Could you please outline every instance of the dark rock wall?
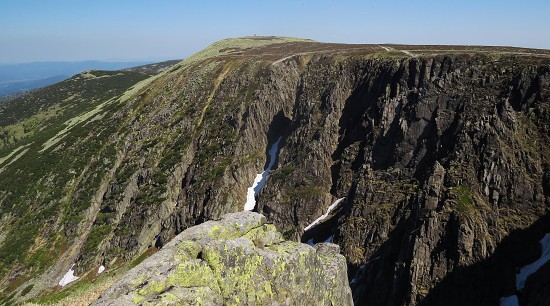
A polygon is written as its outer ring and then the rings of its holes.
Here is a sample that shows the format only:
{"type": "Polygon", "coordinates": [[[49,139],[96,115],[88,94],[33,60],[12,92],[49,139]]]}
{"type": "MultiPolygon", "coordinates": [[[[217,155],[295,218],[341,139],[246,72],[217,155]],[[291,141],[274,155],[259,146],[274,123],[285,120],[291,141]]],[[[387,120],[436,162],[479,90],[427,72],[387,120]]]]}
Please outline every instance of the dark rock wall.
{"type": "MultiPolygon", "coordinates": [[[[257,208],[288,238],[323,240],[332,235],[348,260],[354,298],[357,305],[416,305],[428,296],[430,305],[440,305],[449,293],[480,304],[495,304],[499,297],[511,292],[514,269],[529,262],[530,258],[491,260],[502,240],[515,230],[528,229],[549,211],[550,141],[550,75],[548,66],[525,59],[467,54],[412,58],[368,58],[349,55],[302,54],[275,63],[261,58],[212,58],[171,69],[103,119],[118,128],[105,137],[104,146],[117,152],[108,175],[103,176],[87,218],[92,226],[86,230],[66,226],[67,236],[82,234],[86,241],[75,253],[77,275],[103,262],[109,267],[121,259],[130,260],[150,248],[161,247],[186,228],[243,209],[248,188],[267,163],[267,150],[278,137],[282,137],[276,164],[258,198],[257,208]],[[473,270],[501,276],[498,280],[462,294],[452,285],[477,274],[473,270]],[[341,197],[346,198],[322,225],[303,236],[303,228],[325,212],[330,203],[341,197]],[[481,262],[489,262],[477,270],[467,268],[481,262]]],[[[535,245],[545,229],[536,228],[519,240],[535,245]]],[[[75,196],[87,188],[84,184],[71,187],[75,196]]],[[[500,259],[515,252],[511,241],[500,259]]],[[[90,135],[102,132],[92,128],[90,135]]]]}
{"type": "MultiPolygon", "coordinates": [[[[133,212],[121,219],[121,224],[136,224],[141,233],[113,236],[114,245],[141,252],[151,245],[160,246],[185,228],[231,211],[241,210],[245,201],[246,189],[263,169],[269,147],[279,136],[283,137],[275,168],[258,199],[258,207],[287,237],[299,239],[305,226],[321,215],[336,198],[345,197],[344,203],[330,218],[331,226],[322,231],[323,238],[332,234],[349,261],[356,304],[402,305],[418,303],[448,274],[490,257],[500,241],[514,230],[528,227],[546,213],[548,204],[548,182],[549,78],[548,67],[516,63],[510,58],[498,60],[481,56],[468,56],[398,59],[356,59],[336,56],[314,55],[295,57],[275,64],[222,62],[205,64],[204,75],[199,75],[196,68],[180,71],[165,79],[166,93],[150,95],[147,115],[134,123],[138,134],[157,133],[154,124],[173,121],[173,109],[185,108],[188,115],[172,128],[188,140],[176,150],[182,151],[181,161],[170,170],[168,197],[157,210],[130,203],[133,212]]],[[[478,301],[496,302],[514,278],[509,274],[504,280],[472,293],[478,301]]],[[[141,189],[140,180],[148,182],[146,169],[126,189],[126,193],[141,189]]],[[[501,269],[513,270],[513,263],[507,263],[501,269]]]]}
{"type": "MultiPolygon", "coordinates": [[[[297,235],[310,222],[322,214],[335,198],[346,197],[345,204],[333,218],[335,241],[341,245],[351,265],[358,271],[353,287],[356,304],[383,305],[417,304],[442,279],[452,272],[487,258],[506,235],[515,229],[528,227],[547,212],[548,202],[547,186],[549,111],[548,67],[517,66],[512,60],[493,61],[482,57],[437,57],[395,61],[344,61],[337,64],[325,65],[312,60],[300,79],[291,123],[279,156],[278,166],[260,197],[260,210],[285,231],[297,235]]],[[[471,296],[470,302],[495,304],[507,283],[513,282],[512,271],[517,263],[500,263],[491,271],[509,275],[501,281],[474,288],[468,293],[449,287],[456,295],[471,296]]],[[[443,295],[431,305],[441,304],[446,299],[443,295]]]]}

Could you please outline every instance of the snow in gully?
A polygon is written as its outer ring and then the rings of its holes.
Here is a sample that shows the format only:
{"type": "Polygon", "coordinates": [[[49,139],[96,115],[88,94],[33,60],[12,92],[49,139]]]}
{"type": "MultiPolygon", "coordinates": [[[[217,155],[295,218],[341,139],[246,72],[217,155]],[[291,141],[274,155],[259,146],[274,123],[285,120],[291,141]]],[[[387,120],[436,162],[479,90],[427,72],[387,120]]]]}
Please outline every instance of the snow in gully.
{"type": "Polygon", "coordinates": [[[275,164],[276,156],[280,142],[282,137],[279,137],[277,141],[272,145],[269,151],[269,161],[268,165],[265,170],[261,174],[257,174],[251,187],[248,188],[247,193],[247,199],[244,208],[245,211],[251,211],[255,208],[256,204],[256,200],[255,198],[259,193],[262,188],[266,183],[269,172],[274,165],[275,164]]]}

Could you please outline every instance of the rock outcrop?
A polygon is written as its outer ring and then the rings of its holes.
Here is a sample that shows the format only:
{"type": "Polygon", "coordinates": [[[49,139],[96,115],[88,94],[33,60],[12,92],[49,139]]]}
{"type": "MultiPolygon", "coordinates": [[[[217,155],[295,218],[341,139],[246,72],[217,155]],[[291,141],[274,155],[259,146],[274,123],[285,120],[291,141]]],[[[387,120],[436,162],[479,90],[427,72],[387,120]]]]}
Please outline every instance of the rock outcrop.
{"type": "Polygon", "coordinates": [[[227,214],[218,221],[209,221],[185,230],[159,251],[128,272],[114,285],[106,291],[94,305],[253,305],[352,305],[351,291],[348,284],[345,258],[339,254],[339,246],[332,244],[318,244],[313,247],[305,244],[284,240],[279,232],[260,214],[251,212],[227,214]]]}

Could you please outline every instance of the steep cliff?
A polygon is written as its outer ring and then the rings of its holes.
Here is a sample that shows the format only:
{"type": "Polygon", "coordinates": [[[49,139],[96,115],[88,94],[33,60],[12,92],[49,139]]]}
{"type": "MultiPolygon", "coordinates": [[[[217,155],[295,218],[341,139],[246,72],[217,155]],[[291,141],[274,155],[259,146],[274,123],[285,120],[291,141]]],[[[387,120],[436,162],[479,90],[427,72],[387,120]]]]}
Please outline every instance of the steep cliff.
{"type": "MultiPolygon", "coordinates": [[[[41,232],[31,230],[25,239],[30,242],[17,248],[25,258],[9,258],[0,265],[4,284],[16,283],[18,290],[35,283],[29,296],[55,284],[72,265],[77,276],[104,264],[108,270],[162,246],[189,227],[245,208],[247,190],[269,163],[268,149],[279,139],[275,162],[265,185],[256,198],[256,208],[289,239],[318,242],[328,240],[337,243],[348,261],[354,300],[357,304],[384,305],[426,304],[439,305],[451,295],[456,304],[497,304],[500,297],[514,294],[515,270],[537,258],[536,252],[524,252],[526,246],[535,251],[539,240],[550,228],[541,219],[549,213],[550,138],[550,51],[528,49],[472,47],[325,44],[296,39],[255,37],[221,41],[102,105],[98,116],[80,116],[83,120],[59,126],[51,138],[29,139],[28,152],[40,152],[40,159],[56,161],[35,171],[22,172],[25,155],[5,168],[12,177],[32,186],[27,193],[11,193],[7,180],[0,184],[1,225],[9,235],[15,235],[15,227],[40,224],[41,232]],[[31,264],[45,243],[58,254],[44,263],[31,264]],[[306,227],[326,212],[325,219],[304,232],[306,227]],[[35,272],[45,276],[37,283],[35,272]],[[78,155],[80,163],[69,161],[78,155]]],[[[1,239],[0,254],[6,254],[14,242],[1,239]]]]}

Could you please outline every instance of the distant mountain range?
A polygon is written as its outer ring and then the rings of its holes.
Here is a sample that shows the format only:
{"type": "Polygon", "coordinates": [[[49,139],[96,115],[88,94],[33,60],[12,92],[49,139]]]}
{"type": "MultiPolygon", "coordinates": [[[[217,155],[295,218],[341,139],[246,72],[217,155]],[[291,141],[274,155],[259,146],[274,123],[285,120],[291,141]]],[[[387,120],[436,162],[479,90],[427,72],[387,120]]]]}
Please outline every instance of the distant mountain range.
{"type": "Polygon", "coordinates": [[[93,69],[98,70],[118,70],[148,64],[152,62],[141,61],[137,62],[114,62],[92,61],[79,61],[77,62],[39,62],[18,64],[0,65],[0,96],[4,96],[23,91],[25,91],[50,85],[56,83],[82,71],[93,69]]]}

